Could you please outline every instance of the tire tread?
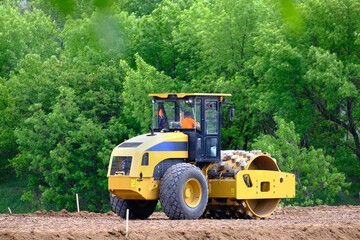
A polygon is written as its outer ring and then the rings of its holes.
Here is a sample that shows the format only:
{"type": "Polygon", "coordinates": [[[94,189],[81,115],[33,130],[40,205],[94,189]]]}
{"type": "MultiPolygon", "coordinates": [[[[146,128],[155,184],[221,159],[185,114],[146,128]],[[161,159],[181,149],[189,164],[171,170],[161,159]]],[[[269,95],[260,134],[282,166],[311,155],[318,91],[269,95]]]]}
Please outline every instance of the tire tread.
{"type": "MultiPolygon", "coordinates": [[[[176,188],[180,177],[183,174],[187,171],[191,170],[200,171],[206,183],[205,177],[199,168],[194,165],[186,163],[180,163],[172,166],[165,172],[161,181],[160,188],[160,192],[159,196],[162,208],[166,215],[171,219],[194,219],[194,217],[189,216],[181,209],[181,205],[177,196],[178,193],[176,188]]],[[[207,189],[202,193],[208,195],[207,189]]],[[[205,211],[206,203],[203,207],[205,211]]]]}
{"type": "Polygon", "coordinates": [[[110,193],[110,202],[112,206],[115,213],[119,216],[124,219],[126,218],[126,210],[129,209],[129,219],[146,219],[153,213],[155,209],[157,204],[157,200],[148,200],[149,204],[145,207],[138,206],[136,202],[136,200],[126,200],[116,197],[118,196],[112,196],[110,193]]]}

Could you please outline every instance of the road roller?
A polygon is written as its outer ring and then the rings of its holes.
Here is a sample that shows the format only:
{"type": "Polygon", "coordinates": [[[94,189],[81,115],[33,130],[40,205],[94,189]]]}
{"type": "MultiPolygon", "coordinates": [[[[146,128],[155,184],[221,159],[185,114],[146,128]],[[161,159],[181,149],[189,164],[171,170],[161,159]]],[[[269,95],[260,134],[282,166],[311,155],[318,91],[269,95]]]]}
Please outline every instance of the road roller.
{"type": "Polygon", "coordinates": [[[234,109],[227,99],[232,94],[186,93],[167,93],[165,94],[148,94],[152,99],[153,112],[152,117],[152,125],[149,129],[149,133],[134,137],[120,144],[113,149],[110,159],[108,171],[108,189],[110,193],[110,202],[115,213],[124,219],[129,208],[129,219],[147,219],[154,211],[159,201],[162,209],[169,219],[228,218],[266,219],[275,211],[282,198],[295,198],[295,175],[281,171],[276,161],[269,153],[258,150],[221,150],[221,116],[229,115],[230,120],[234,118],[234,109]],[[228,110],[221,114],[221,108],[228,110]]]}

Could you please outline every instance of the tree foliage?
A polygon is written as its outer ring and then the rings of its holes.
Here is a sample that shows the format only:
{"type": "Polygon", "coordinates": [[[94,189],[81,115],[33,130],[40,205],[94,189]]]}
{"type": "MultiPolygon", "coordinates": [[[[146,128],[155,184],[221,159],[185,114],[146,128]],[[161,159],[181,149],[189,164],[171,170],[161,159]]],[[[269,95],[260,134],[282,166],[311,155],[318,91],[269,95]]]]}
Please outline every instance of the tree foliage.
{"type": "Polygon", "coordinates": [[[171,78],[159,72],[153,67],[149,65],[138,55],[136,55],[136,70],[132,69],[123,61],[119,62],[126,75],[124,83],[123,99],[126,107],[125,112],[130,119],[131,117],[134,125],[139,127],[136,132],[141,132],[148,131],[148,127],[151,126],[152,110],[148,94],[152,93],[177,92],[174,82],[171,78]]]}
{"type": "Polygon", "coordinates": [[[33,190],[28,196],[35,198],[38,192],[42,192],[38,200],[56,203],[58,208],[64,207],[70,210],[75,210],[74,195],[78,192],[82,197],[82,202],[90,211],[103,210],[104,196],[107,195],[103,190],[106,186],[106,180],[99,181],[100,177],[104,178],[106,159],[101,159],[104,150],[108,155],[112,146],[106,139],[108,130],[102,128],[101,125],[95,123],[91,120],[84,117],[74,100],[75,95],[73,90],[65,88],[60,88],[60,93],[55,104],[52,107],[52,111],[47,115],[43,110],[40,104],[32,106],[33,113],[16,132],[21,153],[12,162],[16,169],[31,175],[30,186],[33,190]]]}
{"type": "Polygon", "coordinates": [[[28,189],[22,197],[31,202],[36,209],[52,206],[74,210],[74,194],[78,193],[85,209],[93,211],[107,211],[106,173],[109,156],[113,147],[130,137],[146,132],[151,123],[151,107],[149,93],[173,92],[214,92],[231,93],[236,112],[235,121],[222,121],[222,149],[248,149],[253,147],[268,151],[277,158],[282,170],[293,172],[297,175],[297,198],[286,203],[300,205],[357,203],[360,190],[360,142],[359,138],[360,118],[360,21],[360,3],[356,0],[340,0],[278,1],[246,0],[112,1],[56,0],[8,1],[0,3],[0,173],[6,175],[14,171],[28,181],[28,189]]]}
{"type": "Polygon", "coordinates": [[[59,30],[55,26],[54,22],[40,10],[34,9],[30,12],[26,11],[22,14],[20,8],[14,6],[6,2],[0,5],[0,26],[1,24],[0,33],[0,77],[8,77],[10,71],[14,69],[22,58],[29,53],[35,53],[45,58],[57,53],[59,46],[59,30]]]}
{"type": "Polygon", "coordinates": [[[330,156],[324,155],[323,150],[319,149],[300,147],[300,138],[295,129],[293,122],[287,123],[282,119],[276,117],[275,119],[278,128],[275,132],[275,137],[271,135],[262,136],[256,139],[252,146],[257,149],[261,149],[267,152],[271,152],[273,157],[277,158],[277,162],[282,171],[295,173],[296,183],[296,197],[293,199],[284,199],[285,202],[303,206],[309,205],[334,203],[334,196],[345,187],[350,186],[345,181],[345,175],[338,172],[337,168],[333,166],[335,160],[330,156]]]}
{"type": "Polygon", "coordinates": [[[8,90],[5,85],[5,80],[0,77],[0,124],[1,128],[0,137],[0,164],[1,168],[0,169],[0,173],[2,176],[6,175],[6,171],[8,171],[9,164],[8,160],[16,155],[17,151],[16,144],[13,143],[16,142],[16,138],[14,134],[14,131],[17,125],[16,122],[16,115],[14,114],[15,106],[14,102],[8,90]]]}

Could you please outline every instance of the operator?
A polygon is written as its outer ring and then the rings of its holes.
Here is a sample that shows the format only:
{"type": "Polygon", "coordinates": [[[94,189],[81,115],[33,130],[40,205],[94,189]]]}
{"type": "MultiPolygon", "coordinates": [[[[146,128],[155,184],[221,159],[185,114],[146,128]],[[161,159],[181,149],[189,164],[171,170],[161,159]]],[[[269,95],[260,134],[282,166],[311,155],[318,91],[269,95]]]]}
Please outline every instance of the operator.
{"type": "Polygon", "coordinates": [[[169,129],[169,125],[166,113],[164,109],[160,108],[159,113],[159,128],[162,129],[167,130],[169,129]]]}
{"type": "Polygon", "coordinates": [[[185,129],[192,129],[198,126],[198,123],[193,119],[192,118],[192,114],[189,112],[185,112],[184,115],[184,120],[183,118],[180,122],[182,128],[185,129]]]}

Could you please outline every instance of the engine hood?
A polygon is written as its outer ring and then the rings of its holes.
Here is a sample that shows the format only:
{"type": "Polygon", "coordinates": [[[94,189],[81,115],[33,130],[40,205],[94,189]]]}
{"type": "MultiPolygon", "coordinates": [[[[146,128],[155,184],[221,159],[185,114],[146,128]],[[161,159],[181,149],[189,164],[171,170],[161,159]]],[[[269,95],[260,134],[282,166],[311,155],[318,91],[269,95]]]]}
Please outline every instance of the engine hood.
{"type": "Polygon", "coordinates": [[[188,136],[181,132],[168,132],[166,133],[155,133],[154,135],[146,134],[134,137],[120,144],[114,148],[110,159],[108,175],[110,175],[110,169],[112,165],[113,157],[117,156],[130,157],[132,158],[130,173],[129,175],[134,176],[139,176],[139,170],[140,166],[144,169],[140,170],[145,174],[148,172],[146,167],[141,166],[141,160],[145,152],[148,152],[151,163],[149,167],[153,166],[152,167],[160,161],[167,158],[188,158],[188,136]]]}

